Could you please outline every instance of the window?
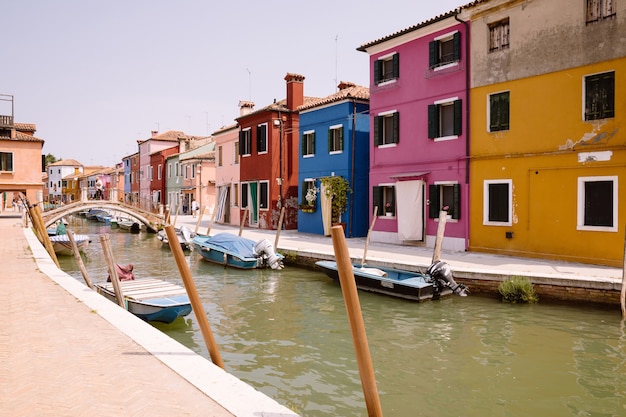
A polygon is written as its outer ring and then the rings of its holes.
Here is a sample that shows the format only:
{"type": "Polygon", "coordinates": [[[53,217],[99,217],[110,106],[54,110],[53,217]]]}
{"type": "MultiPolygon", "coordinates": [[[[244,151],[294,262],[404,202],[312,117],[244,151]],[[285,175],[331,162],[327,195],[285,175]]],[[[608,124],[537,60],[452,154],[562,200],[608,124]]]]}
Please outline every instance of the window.
{"type": "Polygon", "coordinates": [[[13,153],[11,152],[0,152],[0,171],[12,172],[13,170],[13,153]]]}
{"type": "Polygon", "coordinates": [[[316,199],[311,201],[311,202],[307,200],[307,196],[310,190],[314,190],[316,191],[311,193],[317,197],[317,191],[315,184],[315,180],[311,179],[306,179],[302,182],[301,189],[301,205],[305,205],[316,206],[316,199]]]}
{"type": "Polygon", "coordinates": [[[428,106],[428,137],[432,139],[439,138],[454,138],[462,133],[462,100],[451,99],[453,100],[444,100],[428,106]]]}
{"type": "Polygon", "coordinates": [[[433,184],[429,186],[429,218],[438,218],[440,211],[447,207],[447,215],[454,219],[460,219],[460,185],[457,183],[441,183],[439,184],[433,184]]]}
{"type": "Polygon", "coordinates": [[[486,225],[497,225],[510,226],[512,223],[512,180],[488,180],[484,182],[483,209],[483,223],[486,225]]]}
{"type": "Polygon", "coordinates": [[[392,216],[396,216],[395,208],[396,210],[395,187],[391,186],[382,185],[373,187],[373,206],[378,208],[378,215],[392,216]]]}
{"type": "Polygon", "coordinates": [[[509,48],[509,19],[507,18],[491,24],[488,26],[489,30],[489,52],[493,52],[503,50],[509,48]]]}
{"type": "Polygon", "coordinates": [[[330,127],[328,131],[328,148],[330,153],[339,153],[343,151],[343,125],[336,125],[330,127]]]}
{"type": "Polygon", "coordinates": [[[157,171],[157,179],[160,180],[162,179],[162,165],[160,164],[158,164],[157,171]]]}
{"type": "Polygon", "coordinates": [[[240,155],[244,156],[251,155],[251,146],[252,142],[251,135],[251,129],[247,128],[239,132],[239,147],[240,155]]]}
{"type": "Polygon", "coordinates": [[[195,178],[196,171],[196,167],[197,165],[196,164],[192,164],[191,167],[191,177],[192,179],[195,178]]]}
{"type": "Polygon", "coordinates": [[[234,197],[232,203],[233,206],[237,207],[239,204],[239,185],[237,184],[233,184],[232,188],[233,187],[231,195],[234,197]]]}
{"type": "Polygon", "coordinates": [[[180,176],[180,167],[178,162],[176,162],[175,165],[175,176],[178,177],[180,176]]]}
{"type": "Polygon", "coordinates": [[[313,156],[315,153],[315,131],[311,130],[312,131],[307,131],[303,132],[302,139],[302,157],[313,156]]]}
{"type": "Polygon", "coordinates": [[[618,176],[608,176],[606,177],[580,177],[578,180],[578,195],[577,230],[614,231],[618,230],[617,226],[618,176]]]}
{"type": "Polygon", "coordinates": [[[587,4],[586,23],[588,24],[592,23],[597,22],[604,19],[612,18],[616,16],[616,0],[587,0],[587,4]]]}
{"type": "Polygon", "coordinates": [[[429,43],[429,68],[435,68],[454,63],[459,61],[461,55],[460,32],[454,32],[456,33],[446,35],[435,39],[429,43]]]}
{"type": "Polygon", "coordinates": [[[241,183],[241,207],[244,208],[248,207],[248,183],[241,183]]]}
{"type": "Polygon", "coordinates": [[[153,168],[155,168],[151,165],[147,168],[149,168],[148,174],[149,172],[148,180],[152,181],[154,177],[153,174],[153,168]]]}
{"type": "Polygon", "coordinates": [[[234,142],[234,164],[239,164],[239,142],[234,142]]]}
{"type": "Polygon", "coordinates": [[[375,84],[379,84],[384,82],[393,80],[399,78],[399,54],[395,53],[394,54],[379,58],[378,60],[374,61],[374,80],[375,84]]]}
{"type": "Polygon", "coordinates": [[[218,166],[222,166],[222,146],[219,146],[218,149],[218,166]]]}
{"type": "Polygon", "coordinates": [[[168,163],[167,168],[167,177],[170,178],[172,177],[172,164],[170,163],[168,163]]]}
{"type": "Polygon", "coordinates": [[[267,123],[257,126],[257,153],[260,154],[267,153],[268,149],[267,127],[267,123]]]}
{"type": "Polygon", "coordinates": [[[375,146],[380,146],[382,145],[399,143],[399,113],[395,111],[382,114],[380,114],[374,118],[374,138],[375,146]]]}
{"type": "Polygon", "coordinates": [[[259,209],[268,209],[269,207],[269,182],[267,181],[260,181],[259,184],[259,209]]]}
{"type": "Polygon", "coordinates": [[[611,118],[615,116],[614,98],[615,88],[615,72],[606,72],[608,73],[597,74],[585,77],[584,83],[585,93],[585,105],[584,114],[585,120],[596,120],[600,119],[611,118]]]}
{"type": "Polygon", "coordinates": [[[489,95],[489,106],[488,110],[489,124],[489,131],[492,132],[496,131],[509,130],[509,124],[510,92],[502,92],[489,95]]]}

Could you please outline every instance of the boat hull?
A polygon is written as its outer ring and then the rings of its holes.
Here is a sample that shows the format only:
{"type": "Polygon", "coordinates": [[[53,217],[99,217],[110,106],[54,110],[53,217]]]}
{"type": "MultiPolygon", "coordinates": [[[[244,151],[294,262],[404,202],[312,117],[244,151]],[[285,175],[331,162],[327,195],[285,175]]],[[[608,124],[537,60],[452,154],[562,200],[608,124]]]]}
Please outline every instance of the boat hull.
{"type": "MultiPolygon", "coordinates": [[[[140,279],[136,280],[119,282],[123,294],[127,310],[143,320],[150,321],[157,321],[167,323],[171,323],[179,317],[183,317],[191,313],[192,309],[189,299],[184,288],[164,281],[153,279],[140,279]]],[[[117,303],[117,301],[112,283],[96,284],[96,291],[110,300],[117,303]]]]}
{"type": "MultiPolygon", "coordinates": [[[[50,241],[51,239],[53,249],[57,255],[65,256],[69,256],[73,255],[73,249],[68,237],[65,233],[65,235],[60,235],[50,236],[50,241]]],[[[79,250],[83,250],[86,246],[87,247],[90,241],[90,237],[87,235],[77,234],[73,234],[74,240],[79,250]]]]}
{"type": "MultiPolygon", "coordinates": [[[[424,276],[416,272],[386,268],[363,268],[359,265],[353,265],[353,272],[357,288],[364,291],[373,292],[419,302],[435,299],[452,294],[452,291],[448,287],[438,294],[433,284],[426,281],[424,276]],[[378,275],[383,273],[387,276],[378,275]]],[[[340,283],[336,261],[318,261],[315,265],[330,278],[340,283]]]]}
{"type": "Polygon", "coordinates": [[[212,237],[204,236],[195,236],[192,242],[194,246],[206,261],[230,267],[241,269],[253,269],[263,267],[263,260],[254,254],[255,241],[227,233],[221,233],[212,237]]]}

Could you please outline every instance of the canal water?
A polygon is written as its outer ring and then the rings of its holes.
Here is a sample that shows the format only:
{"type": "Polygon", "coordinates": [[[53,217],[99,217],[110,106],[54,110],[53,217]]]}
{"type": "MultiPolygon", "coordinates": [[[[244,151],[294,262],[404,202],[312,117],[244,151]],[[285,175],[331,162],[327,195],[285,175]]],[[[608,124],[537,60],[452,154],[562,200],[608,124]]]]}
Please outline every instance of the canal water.
{"type": "MultiPolygon", "coordinates": [[[[621,319],[619,307],[610,308],[548,303],[529,305],[510,305],[493,298],[475,296],[450,298],[433,302],[415,303],[375,294],[358,292],[383,411],[385,417],[440,416],[485,417],[626,416],[626,328],[621,319]]],[[[340,287],[320,272],[287,266],[283,271],[261,270],[241,271],[210,264],[193,252],[186,257],[227,371],[305,417],[363,417],[367,415],[349,327],[340,287]]],[[[173,256],[153,234],[141,233],[137,235],[109,228],[101,223],[75,218],[69,227],[77,233],[92,234],[92,242],[82,255],[93,282],[105,279],[107,273],[98,234],[109,233],[116,262],[121,264],[134,263],[136,277],[157,277],[182,284],[173,256]]],[[[193,314],[168,325],[153,325],[202,356],[209,358],[199,327],[193,314]]],[[[60,258],[63,271],[83,281],[73,257],[60,258]]]]}

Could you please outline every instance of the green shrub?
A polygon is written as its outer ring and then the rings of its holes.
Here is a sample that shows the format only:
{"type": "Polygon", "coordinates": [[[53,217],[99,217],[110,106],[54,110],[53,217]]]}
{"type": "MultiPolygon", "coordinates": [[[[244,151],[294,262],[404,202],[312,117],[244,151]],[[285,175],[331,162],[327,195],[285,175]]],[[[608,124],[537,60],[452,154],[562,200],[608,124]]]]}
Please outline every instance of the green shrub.
{"type": "Polygon", "coordinates": [[[500,283],[498,290],[502,297],[503,301],[513,303],[534,303],[538,301],[538,297],[535,292],[532,282],[527,277],[515,276],[500,283]]]}

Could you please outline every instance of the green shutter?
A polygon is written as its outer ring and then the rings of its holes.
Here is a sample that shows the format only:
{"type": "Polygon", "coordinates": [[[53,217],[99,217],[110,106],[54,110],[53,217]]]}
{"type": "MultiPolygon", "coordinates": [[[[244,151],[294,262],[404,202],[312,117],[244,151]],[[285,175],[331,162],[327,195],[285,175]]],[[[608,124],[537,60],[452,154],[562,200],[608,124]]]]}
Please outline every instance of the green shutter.
{"type": "Polygon", "coordinates": [[[311,140],[311,147],[310,152],[311,154],[315,154],[315,138],[316,134],[314,131],[311,135],[312,139],[311,140]]]}
{"type": "Polygon", "coordinates": [[[393,63],[392,61],[393,69],[393,77],[397,79],[398,77],[399,79],[399,54],[397,53],[393,55],[393,63]]]}
{"type": "Polygon", "coordinates": [[[428,138],[433,139],[438,137],[439,130],[438,111],[438,106],[433,104],[428,106],[428,138]]]}
{"type": "Polygon", "coordinates": [[[372,213],[374,208],[374,207],[378,207],[377,215],[379,215],[384,212],[384,209],[382,199],[382,187],[374,186],[373,188],[372,213]]]}
{"type": "Polygon", "coordinates": [[[344,150],[343,131],[344,130],[343,125],[342,127],[338,129],[339,134],[338,147],[337,151],[341,150],[342,151],[344,150]]]}
{"type": "Polygon", "coordinates": [[[380,60],[375,60],[373,64],[374,76],[374,83],[377,84],[380,82],[381,74],[382,61],[380,60]]]}
{"type": "Polygon", "coordinates": [[[307,193],[308,189],[307,188],[307,182],[305,181],[303,181],[301,185],[301,200],[300,204],[304,204],[308,202],[307,201],[305,197],[307,193]]]}
{"type": "Polygon", "coordinates": [[[241,131],[239,133],[239,155],[244,155],[244,133],[245,132],[241,131]]]}
{"type": "Polygon", "coordinates": [[[395,112],[393,115],[393,143],[399,143],[399,112],[395,112]]]}
{"type": "Polygon", "coordinates": [[[461,57],[461,36],[460,32],[456,32],[453,36],[453,57],[454,61],[460,61],[461,57]]]}
{"type": "Polygon", "coordinates": [[[452,218],[455,219],[460,219],[460,210],[461,206],[460,197],[460,184],[454,184],[453,189],[453,209],[452,218]]]}
{"type": "Polygon", "coordinates": [[[334,150],[332,146],[332,130],[330,129],[328,129],[328,151],[329,153],[333,151],[334,150]]]}
{"type": "Polygon", "coordinates": [[[305,155],[306,145],[306,135],[303,133],[301,137],[301,156],[303,156],[305,155]]]}
{"type": "Polygon", "coordinates": [[[382,144],[382,140],[381,136],[382,132],[381,125],[382,121],[382,117],[380,116],[375,116],[374,119],[374,144],[375,146],[379,146],[382,144]]]}
{"type": "Polygon", "coordinates": [[[430,68],[434,68],[437,64],[437,57],[438,53],[437,52],[438,46],[438,42],[436,41],[433,41],[429,42],[429,66],[430,68]]]}
{"type": "Polygon", "coordinates": [[[440,206],[439,186],[431,184],[429,187],[429,218],[438,218],[440,209],[439,204],[440,206]]]}
{"type": "Polygon", "coordinates": [[[457,136],[462,134],[462,119],[463,121],[462,112],[462,100],[456,100],[454,103],[454,135],[458,135],[457,136]]]}
{"type": "Polygon", "coordinates": [[[501,95],[500,106],[501,106],[502,116],[501,121],[500,119],[501,130],[509,130],[510,120],[510,93],[508,92],[501,95]]]}

